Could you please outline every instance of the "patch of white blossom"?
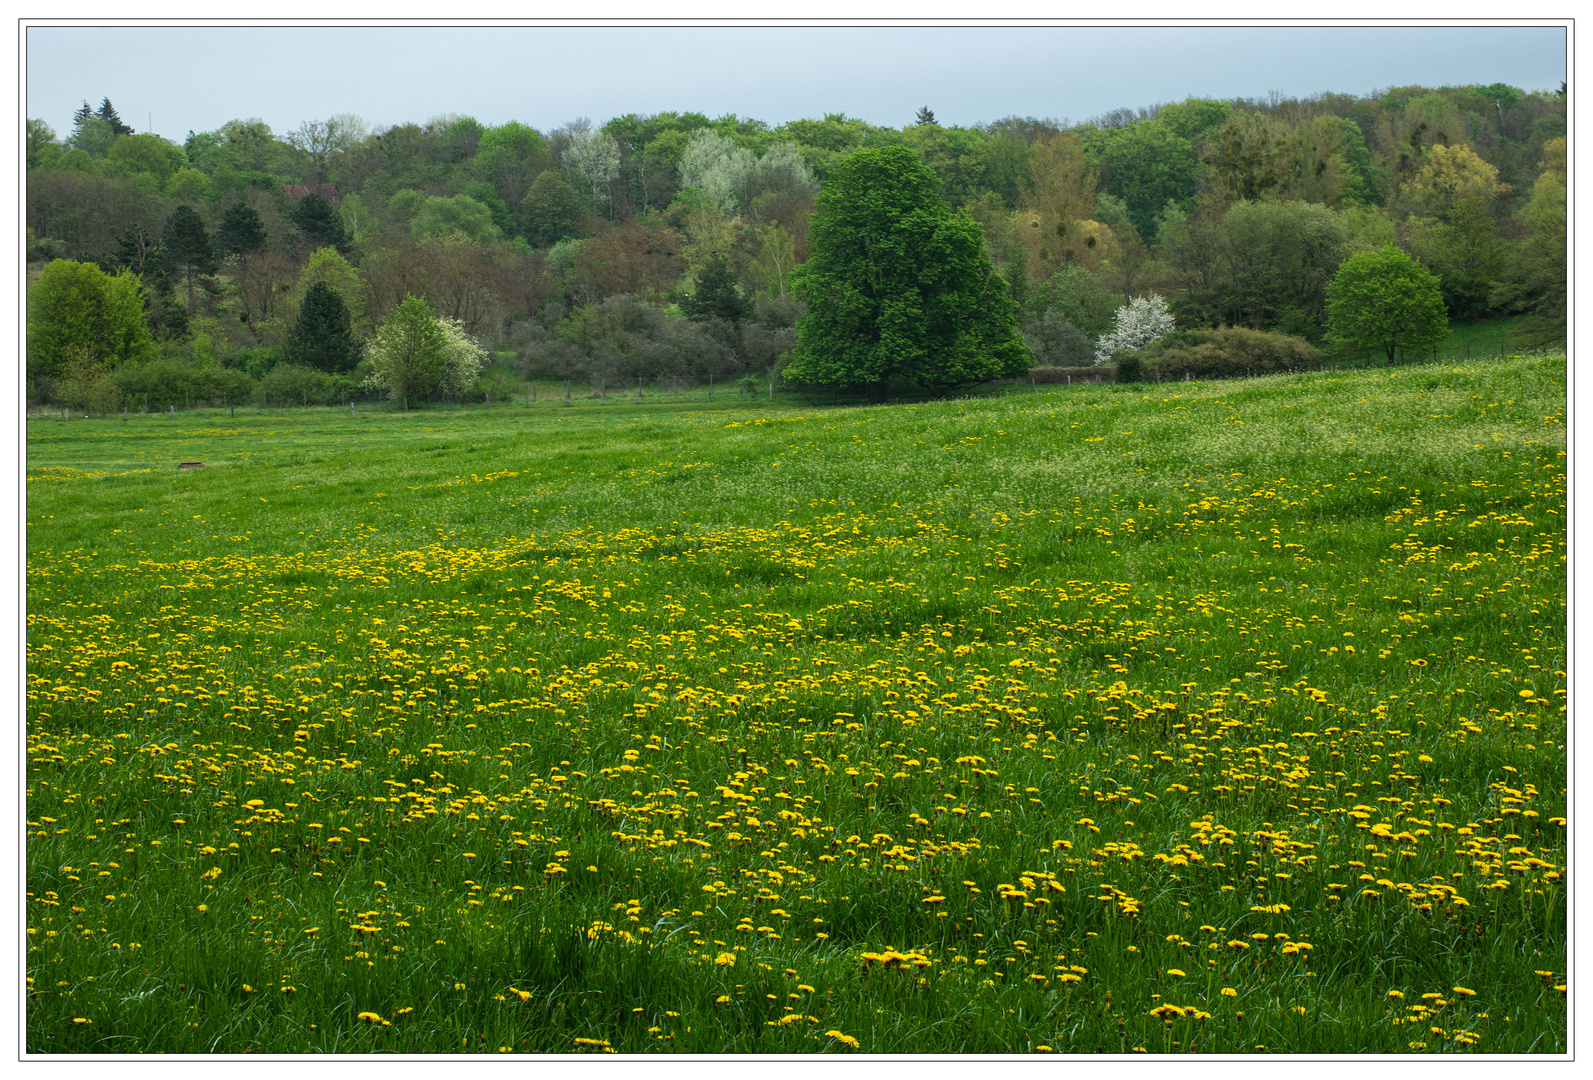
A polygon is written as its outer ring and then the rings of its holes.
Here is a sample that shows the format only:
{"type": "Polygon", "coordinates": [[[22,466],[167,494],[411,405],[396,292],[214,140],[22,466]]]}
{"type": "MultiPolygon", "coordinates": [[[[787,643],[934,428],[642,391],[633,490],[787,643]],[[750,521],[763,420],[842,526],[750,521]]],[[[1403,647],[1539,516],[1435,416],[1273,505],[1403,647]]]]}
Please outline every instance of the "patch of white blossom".
{"type": "Polygon", "coordinates": [[[1176,329],[1174,319],[1168,310],[1166,300],[1153,293],[1148,296],[1134,299],[1116,311],[1114,317],[1114,332],[1099,337],[1095,351],[1095,365],[1105,365],[1118,351],[1138,351],[1176,329]]]}

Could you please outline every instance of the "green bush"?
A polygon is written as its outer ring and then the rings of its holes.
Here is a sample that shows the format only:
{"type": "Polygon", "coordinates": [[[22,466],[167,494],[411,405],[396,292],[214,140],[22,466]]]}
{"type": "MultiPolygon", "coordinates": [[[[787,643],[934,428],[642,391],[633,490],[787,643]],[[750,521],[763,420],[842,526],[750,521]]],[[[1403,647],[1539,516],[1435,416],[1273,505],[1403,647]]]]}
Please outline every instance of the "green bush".
{"type": "Polygon", "coordinates": [[[1130,350],[1119,350],[1113,357],[1117,381],[1121,383],[1135,383],[1144,381],[1145,373],[1145,359],[1142,352],[1130,350]]]}
{"type": "Polygon", "coordinates": [[[354,392],[358,386],[352,377],[339,373],[329,373],[298,365],[278,363],[260,380],[257,399],[263,406],[274,407],[285,405],[321,405],[340,404],[346,394],[354,392]]]}
{"type": "Polygon", "coordinates": [[[1301,370],[1317,366],[1322,362],[1323,353],[1303,338],[1283,333],[1260,331],[1239,327],[1225,327],[1212,330],[1194,330],[1175,333],[1145,348],[1139,355],[1150,371],[1164,378],[1198,377],[1241,377],[1301,370]]]}
{"type": "Polygon", "coordinates": [[[267,345],[253,348],[245,349],[226,357],[223,363],[228,367],[239,369],[255,380],[263,379],[276,365],[282,362],[282,355],[279,349],[267,345]]]}
{"type": "Polygon", "coordinates": [[[132,409],[143,409],[146,399],[150,409],[160,411],[172,406],[184,407],[203,404],[219,405],[225,402],[237,403],[249,400],[253,395],[256,382],[241,370],[218,367],[198,367],[185,357],[167,355],[142,364],[124,365],[110,374],[120,396],[119,404],[132,409]]]}

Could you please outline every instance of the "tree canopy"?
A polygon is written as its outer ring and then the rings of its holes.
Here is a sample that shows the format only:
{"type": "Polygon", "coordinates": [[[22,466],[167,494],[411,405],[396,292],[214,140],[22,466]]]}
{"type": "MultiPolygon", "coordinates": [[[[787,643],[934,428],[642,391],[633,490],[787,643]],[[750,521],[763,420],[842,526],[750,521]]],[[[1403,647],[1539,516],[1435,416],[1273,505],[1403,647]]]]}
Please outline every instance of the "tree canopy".
{"type": "Polygon", "coordinates": [[[1421,349],[1435,345],[1446,336],[1448,328],[1439,279],[1394,246],[1388,245],[1377,251],[1356,253],[1343,262],[1327,289],[1327,341],[1338,348],[1383,350],[1392,364],[1398,349],[1421,349]]]}
{"type": "Polygon", "coordinates": [[[1027,372],[1031,357],[1016,330],[1016,307],[990,263],[977,222],[960,212],[953,214],[939,198],[937,176],[904,146],[860,151],[832,169],[810,226],[810,259],[792,273],[794,292],[807,306],[798,328],[798,343],[785,377],[814,385],[868,385],[875,400],[883,400],[888,379],[901,378],[934,386],[964,385],[1027,372]]]}
{"type": "Polygon", "coordinates": [[[47,266],[29,291],[27,330],[27,372],[30,379],[41,375],[58,376],[74,356],[83,355],[96,367],[113,367],[150,358],[153,345],[144,317],[144,297],[139,279],[127,271],[108,276],[97,265],[58,259],[47,266]]]}

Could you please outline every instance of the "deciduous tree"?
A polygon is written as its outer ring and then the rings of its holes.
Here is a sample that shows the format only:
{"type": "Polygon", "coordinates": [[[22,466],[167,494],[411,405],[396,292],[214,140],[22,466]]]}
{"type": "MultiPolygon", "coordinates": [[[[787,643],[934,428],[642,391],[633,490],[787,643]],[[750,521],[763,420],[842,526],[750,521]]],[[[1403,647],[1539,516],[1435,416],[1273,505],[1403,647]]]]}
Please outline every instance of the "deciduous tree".
{"type": "Polygon", "coordinates": [[[1375,252],[1360,252],[1346,259],[1327,288],[1327,342],[1333,347],[1352,350],[1382,349],[1392,365],[1398,349],[1423,349],[1437,344],[1447,335],[1448,329],[1439,280],[1422,266],[1390,244],[1375,252]]]}
{"type": "Polygon", "coordinates": [[[138,278],[126,270],[111,277],[92,263],[56,260],[47,265],[28,291],[27,348],[27,373],[30,380],[41,375],[57,376],[71,357],[83,352],[95,365],[108,368],[149,358],[153,346],[144,317],[143,290],[138,278]]]}
{"type": "Polygon", "coordinates": [[[373,368],[366,385],[389,396],[392,400],[403,401],[406,412],[410,398],[425,398],[440,388],[448,371],[450,355],[450,338],[423,299],[410,295],[391,312],[373,337],[367,349],[373,368]]]}
{"type": "Polygon", "coordinates": [[[990,264],[979,225],[965,214],[951,212],[938,196],[938,177],[904,146],[860,151],[832,169],[810,225],[810,258],[792,274],[796,296],[806,304],[794,357],[785,375],[793,380],[818,385],[869,385],[872,399],[881,401],[892,376],[937,386],[965,385],[1027,371],[1031,357],[1016,330],[1016,306],[990,264]]]}

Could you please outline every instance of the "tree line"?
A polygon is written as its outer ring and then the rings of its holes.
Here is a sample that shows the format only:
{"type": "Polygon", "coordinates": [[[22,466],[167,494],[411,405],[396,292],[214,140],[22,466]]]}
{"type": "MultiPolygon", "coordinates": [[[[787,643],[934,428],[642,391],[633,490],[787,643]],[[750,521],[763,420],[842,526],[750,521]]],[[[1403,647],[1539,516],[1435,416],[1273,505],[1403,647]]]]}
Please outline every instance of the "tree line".
{"type": "MultiPolygon", "coordinates": [[[[1498,84],[1294,99],[1202,100],[1113,112],[1082,123],[1013,116],[969,127],[941,125],[927,106],[899,130],[836,114],[781,123],[673,112],[573,121],[544,132],[515,121],[491,127],[457,115],[376,130],[344,113],[279,134],[257,119],[236,120],[176,143],[125,125],[109,100],[80,108],[64,138],[36,119],[26,123],[26,199],[30,288],[29,385],[47,391],[76,356],[99,370],[146,363],[233,370],[259,381],[280,365],[368,382],[376,333],[410,296],[532,377],[605,381],[665,375],[687,379],[778,368],[796,354],[816,199],[860,152],[899,148],[925,169],[924,191],[973,232],[1018,326],[1021,356],[1000,345],[1003,367],[1089,365],[1122,306],[1156,292],[1181,328],[1277,331],[1328,347],[1328,284],[1350,256],[1394,245],[1436,276],[1448,318],[1468,321],[1526,312],[1543,342],[1565,333],[1565,93],[1528,93],[1498,84]],[[141,326],[62,336],[33,316],[40,305],[61,313],[97,303],[123,315],[136,306],[141,326]]],[[[489,393],[478,379],[454,395],[489,393]]]]}

